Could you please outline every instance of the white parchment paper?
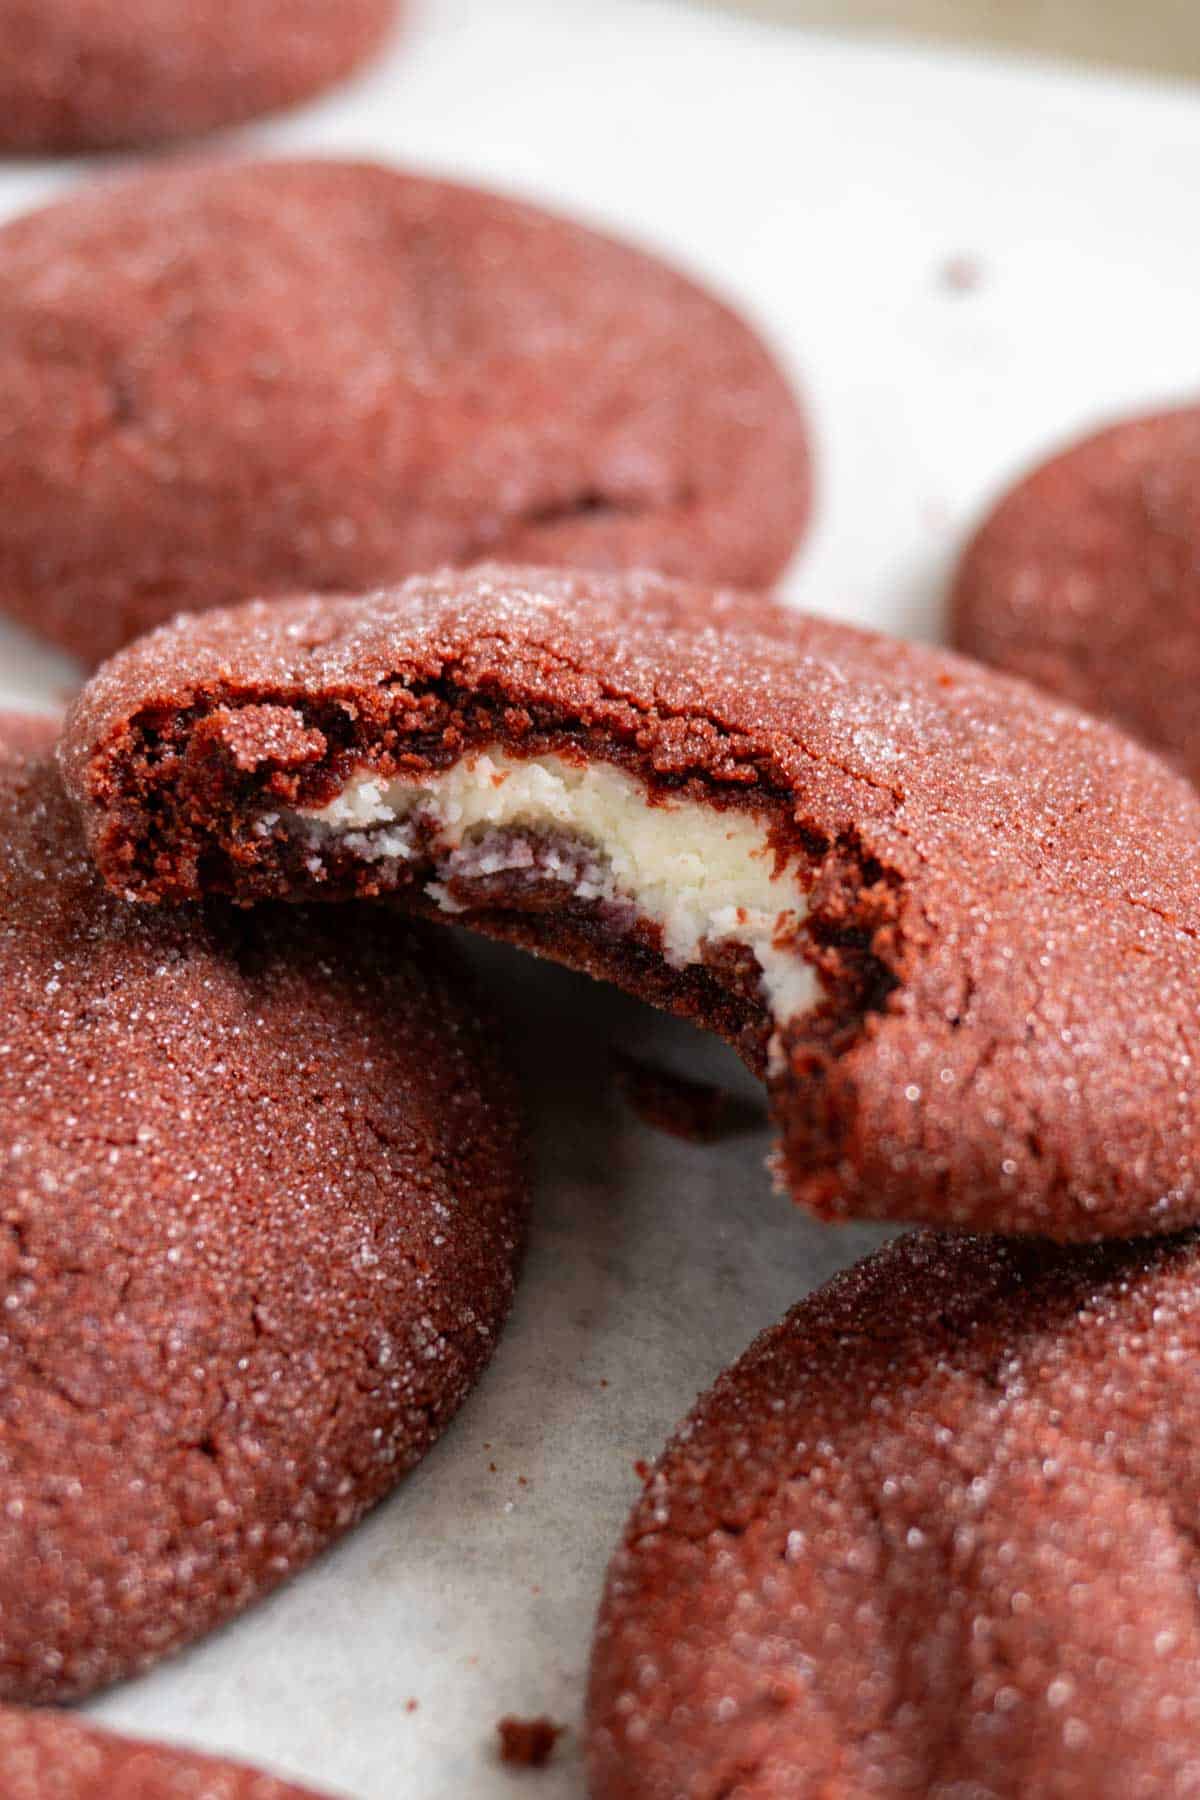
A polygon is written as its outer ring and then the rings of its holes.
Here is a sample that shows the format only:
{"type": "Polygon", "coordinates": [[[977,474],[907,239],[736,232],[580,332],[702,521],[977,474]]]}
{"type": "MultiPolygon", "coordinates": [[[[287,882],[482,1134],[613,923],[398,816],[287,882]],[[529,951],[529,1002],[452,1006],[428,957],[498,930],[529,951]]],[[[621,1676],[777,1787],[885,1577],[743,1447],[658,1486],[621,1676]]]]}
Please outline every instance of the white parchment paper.
{"type": "MultiPolygon", "coordinates": [[[[412,0],[412,23],[388,60],[342,95],[236,139],[248,151],[371,154],[520,191],[657,244],[750,308],[807,386],[820,453],[820,520],[788,587],[803,604],[910,635],[936,636],[945,577],[962,534],[988,494],[1051,442],[1125,408],[1188,396],[1198,387],[1200,104],[1180,90],[777,31],[654,0],[412,0]]],[[[764,1133],[699,1150],[650,1132],[624,1109],[609,1077],[608,1046],[620,1044],[754,1089],[725,1050],[592,985],[520,957],[482,952],[509,1019],[537,1120],[539,1168],[533,1249],[513,1320],[488,1377],[429,1461],[358,1532],[287,1589],[196,1650],[90,1709],[110,1724],[239,1754],[360,1800],[487,1800],[525,1789],[549,1800],[581,1793],[577,1735],[591,1624],[606,1561],[637,1488],[634,1460],[653,1456],[699,1389],[788,1306],[879,1234],[822,1231],[770,1190],[764,1133]],[[504,1713],[549,1714],[572,1729],[546,1772],[512,1774],[495,1761],[495,1721],[504,1713]]],[[[0,699],[55,704],[78,679],[68,662],[0,629],[0,699]]],[[[101,167],[0,164],[0,216],[14,213],[101,167]]]]}

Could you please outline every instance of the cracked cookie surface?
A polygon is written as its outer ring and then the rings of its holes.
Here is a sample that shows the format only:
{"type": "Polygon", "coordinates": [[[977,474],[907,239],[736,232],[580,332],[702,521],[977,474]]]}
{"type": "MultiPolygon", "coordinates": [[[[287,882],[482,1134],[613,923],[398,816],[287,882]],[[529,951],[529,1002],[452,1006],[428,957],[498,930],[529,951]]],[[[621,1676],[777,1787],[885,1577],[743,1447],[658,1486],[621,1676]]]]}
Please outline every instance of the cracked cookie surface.
{"type": "Polygon", "coordinates": [[[294,104],[345,77],[379,46],[398,10],[391,0],[205,0],[0,0],[0,147],[21,152],[71,152],[144,146],[210,131],[294,104]]]}
{"type": "Polygon", "coordinates": [[[768,1081],[781,1140],[780,1170],[795,1197],[824,1215],[898,1218],[1079,1239],[1174,1229],[1200,1216],[1200,1113],[1192,1071],[1199,1052],[1200,911],[1193,876],[1200,798],[1159,762],[1110,727],[962,659],[784,611],[767,601],[639,576],[620,579],[498,567],[422,579],[360,599],[284,601],[181,621],[115,658],[82,693],[64,734],[63,762],[102,872],[117,890],[145,901],[220,892],[241,900],[387,894],[612,979],[723,1034],[768,1081]]]}
{"type": "Polygon", "coordinates": [[[7,422],[0,440],[0,609],[92,662],[173,613],[299,590],[355,591],[445,563],[463,565],[486,555],[592,567],[652,566],[680,576],[766,586],[785,565],[809,510],[807,430],[785,379],[756,335],[728,308],[658,260],[567,220],[491,194],[364,164],[281,162],[175,168],[92,189],[0,229],[0,382],[7,422]]]}
{"type": "Polygon", "coordinates": [[[921,1234],[902,1240],[830,1283],[762,1337],[697,1405],[651,1473],[610,1570],[593,1650],[588,1731],[593,1800],[799,1800],[799,1796],[1020,1800],[1155,1800],[1200,1792],[1200,1636],[1195,1603],[1197,1530],[1200,1525],[1200,1245],[1195,1237],[1080,1248],[921,1234]]]}
{"type": "Polygon", "coordinates": [[[456,963],[405,921],[280,908],[240,914],[224,905],[150,913],[113,898],[93,871],[50,752],[12,746],[41,728],[0,724],[0,985],[4,1019],[0,1042],[0,1293],[0,1695],[22,1701],[73,1698],[148,1666],[231,1616],[308,1561],[393,1486],[432,1444],[487,1362],[510,1302],[525,1220],[525,1158],[519,1115],[494,1037],[456,963]]]}

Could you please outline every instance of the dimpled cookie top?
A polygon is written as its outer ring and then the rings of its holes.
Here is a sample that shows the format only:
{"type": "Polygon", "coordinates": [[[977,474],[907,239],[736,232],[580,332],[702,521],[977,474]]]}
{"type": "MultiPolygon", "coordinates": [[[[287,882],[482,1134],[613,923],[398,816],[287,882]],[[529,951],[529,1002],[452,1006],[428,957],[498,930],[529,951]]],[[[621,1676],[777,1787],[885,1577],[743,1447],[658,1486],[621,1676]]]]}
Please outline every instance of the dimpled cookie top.
{"type": "Polygon", "coordinates": [[[782,1136],[782,1171],[796,1197],[825,1214],[908,1218],[1079,1238],[1167,1230],[1200,1215],[1200,1103],[1193,1071],[1200,1048],[1200,903],[1194,878],[1200,802],[1189,786],[1115,730],[960,658],[649,576],[621,579],[499,568],[423,579],[357,600],[300,600],[184,620],[124,652],[85,688],[66,727],[62,759],[102,870],[117,890],[151,900],[219,890],[243,898],[388,892],[620,980],[721,1030],[767,1075],[782,1136]],[[553,797],[586,787],[590,819],[618,818],[626,833],[650,807],[659,826],[654,846],[685,854],[714,820],[745,850],[742,872],[783,869],[789,931],[764,968],[737,904],[684,918],[660,880],[604,885],[629,840],[529,845],[530,905],[523,905],[511,835],[460,842],[463,796],[476,809],[488,764],[500,806],[522,759],[553,797]],[[782,958],[806,981],[783,980],[782,958]]]}
{"type": "Polygon", "coordinates": [[[296,590],[347,591],[492,553],[587,566],[649,565],[696,578],[768,584],[787,560],[809,508],[807,437],[795,400],[761,342],[729,309],[657,260],[568,221],[490,194],[363,164],[284,162],[170,168],[89,190],[0,229],[0,608],[92,661],[173,613],[296,590]]]}
{"type": "Polygon", "coordinates": [[[0,1788],[5,1800],[320,1800],[314,1793],[253,1770],[168,1747],[145,1744],[87,1728],[63,1714],[0,1708],[0,1788]]]}
{"type": "Polygon", "coordinates": [[[953,597],[953,631],[960,648],[1117,722],[1168,757],[1196,782],[1200,777],[1200,407],[1126,421],[1082,442],[1037,469],[1004,498],[981,527],[962,562],[953,597]]]}
{"type": "Polygon", "coordinates": [[[1200,1250],[1195,1237],[1082,1249],[925,1235],[905,1239],[832,1283],[764,1335],[696,1407],[652,1473],[611,1567],[594,1646],[588,1717],[593,1800],[793,1800],[797,1796],[876,1796],[880,1800],[1177,1800],[1200,1793],[1200,1629],[1196,1607],[1200,1513],[1200,1250]]]}
{"type": "Polygon", "coordinates": [[[181,0],[0,0],[0,148],[21,151],[80,151],[146,145],[208,131],[287,106],[341,79],[378,46],[396,14],[395,0],[181,0]]]}
{"type": "Polygon", "coordinates": [[[435,943],[394,919],[369,932],[326,909],[137,911],[110,895],[93,871],[50,757],[0,753],[0,1293],[0,1696],[19,1701],[72,1698],[147,1666],[233,1614],[305,1563],[397,1482],[433,1442],[487,1361],[510,1301],[526,1210],[520,1118],[487,1023],[475,1014],[472,991],[435,943]]]}

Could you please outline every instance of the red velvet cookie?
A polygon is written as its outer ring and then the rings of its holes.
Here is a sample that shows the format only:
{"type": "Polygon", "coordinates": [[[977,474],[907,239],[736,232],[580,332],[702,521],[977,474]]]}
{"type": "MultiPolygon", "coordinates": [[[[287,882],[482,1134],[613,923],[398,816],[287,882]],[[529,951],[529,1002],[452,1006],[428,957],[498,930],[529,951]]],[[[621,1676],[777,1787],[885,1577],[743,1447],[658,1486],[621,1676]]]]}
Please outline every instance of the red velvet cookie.
{"type": "Polygon", "coordinates": [[[23,151],[80,151],[146,145],[203,133],[288,106],[344,78],[378,46],[396,14],[395,0],[59,0],[0,0],[0,149],[23,151]]]}
{"type": "Polygon", "coordinates": [[[105,890],[88,859],[50,754],[0,752],[0,1118],[0,1293],[0,1696],[17,1701],[75,1697],[147,1666],[234,1614],[308,1561],[394,1485],[431,1445],[487,1362],[510,1301],[525,1211],[524,1160],[513,1098],[487,1025],[476,1020],[469,989],[426,934],[325,909],[135,911],[105,890]]]}
{"type": "Polygon", "coordinates": [[[6,1800],[319,1800],[311,1791],[237,1765],[169,1747],[146,1744],[88,1728],[62,1713],[21,1711],[0,1706],[0,1791],[6,1800]]]}
{"type": "Polygon", "coordinates": [[[974,656],[1028,679],[1125,727],[1200,782],[1200,407],[1124,422],[1075,446],[1032,473],[1002,501],[981,528],[964,558],[952,597],[954,642],[974,656]]]}
{"type": "Polygon", "coordinates": [[[300,590],[350,591],[490,553],[586,566],[652,565],[678,575],[767,585],[785,564],[809,508],[807,436],[794,398],[760,341],[729,309],[658,261],[570,222],[492,195],[361,164],[279,163],[179,168],[92,190],[0,229],[0,609],[92,661],[175,612],[300,590]]]}
{"type": "Polygon", "coordinates": [[[959,658],[797,615],[748,596],[682,587],[654,577],[605,578],[497,568],[424,578],[367,598],[296,600],[183,620],[122,653],[85,688],[65,731],[64,763],[103,873],[117,890],[143,901],[221,892],[245,900],[391,893],[412,909],[460,921],[618,982],[723,1034],[767,1080],[781,1137],[780,1169],[796,1198],[825,1215],[905,1218],[1078,1238],[1167,1230],[1200,1217],[1200,896],[1194,879],[1200,796],[1118,732],[959,658]]]}
{"type": "Polygon", "coordinates": [[[796,1796],[931,1800],[1154,1800],[1195,1794],[1200,1784],[1200,1627],[1196,1605],[1200,1519],[1200,1245],[1194,1237],[1079,1249],[925,1234],[903,1240],[831,1283],[762,1337],[696,1406],[651,1475],[611,1567],[595,1640],[588,1708],[593,1800],[792,1800],[796,1796]]]}

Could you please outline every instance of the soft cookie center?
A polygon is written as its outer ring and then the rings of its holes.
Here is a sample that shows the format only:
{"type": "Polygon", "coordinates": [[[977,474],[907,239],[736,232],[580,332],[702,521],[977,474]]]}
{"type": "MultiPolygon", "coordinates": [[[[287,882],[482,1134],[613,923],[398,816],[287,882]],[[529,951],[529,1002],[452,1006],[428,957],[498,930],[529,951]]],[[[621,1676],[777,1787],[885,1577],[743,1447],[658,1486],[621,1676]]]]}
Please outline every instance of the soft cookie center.
{"type": "Polygon", "coordinates": [[[796,940],[808,907],[795,860],[784,858],[769,842],[769,820],[749,810],[719,807],[669,796],[652,800],[644,785],[607,763],[577,763],[552,754],[521,760],[498,747],[467,757],[435,776],[412,780],[361,772],[327,805],[293,814],[318,847],[332,839],[365,860],[433,858],[436,874],[425,890],[447,912],[464,910],[451,891],[455,883],[522,873],[531,880],[561,884],[565,896],[634,911],[658,928],[664,957],[677,969],[703,962],[706,949],[733,943],[751,950],[759,966],[764,997],[777,1022],[813,1005],[820,998],[817,978],[796,940]]]}

